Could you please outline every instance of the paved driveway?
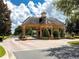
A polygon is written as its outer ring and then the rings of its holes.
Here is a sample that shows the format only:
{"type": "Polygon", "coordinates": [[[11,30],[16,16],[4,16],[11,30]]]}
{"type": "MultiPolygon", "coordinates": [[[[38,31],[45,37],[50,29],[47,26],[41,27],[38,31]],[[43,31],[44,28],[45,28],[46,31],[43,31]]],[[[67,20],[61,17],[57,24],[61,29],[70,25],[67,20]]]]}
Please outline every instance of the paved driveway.
{"type": "Polygon", "coordinates": [[[56,40],[33,40],[19,41],[15,41],[15,38],[9,38],[9,39],[4,41],[3,44],[7,49],[13,52],[20,51],[32,50],[41,49],[52,48],[59,47],[64,45],[68,45],[67,42],[70,41],[75,41],[73,40],[78,41],[79,41],[78,39],[76,39],[72,40],[74,39],[70,40],[66,39],[56,40]]]}
{"type": "Polygon", "coordinates": [[[79,59],[79,46],[71,46],[73,47],[67,46],[62,46],[64,47],[52,48],[40,50],[36,50],[26,51],[14,52],[14,54],[16,57],[16,59],[79,59]]]}
{"type": "Polygon", "coordinates": [[[32,50],[30,51],[26,51],[14,52],[14,54],[16,57],[16,59],[56,59],[56,57],[46,56],[50,53],[49,52],[45,52],[41,50],[32,50]]]}
{"type": "MultiPolygon", "coordinates": [[[[9,38],[9,39],[4,41],[3,44],[9,51],[13,52],[16,57],[16,59],[58,59],[55,56],[52,56],[52,57],[51,56],[47,56],[50,53],[50,51],[49,52],[44,52],[44,51],[42,51],[43,49],[49,49],[49,48],[57,48],[57,47],[67,46],[68,44],[67,43],[68,41],[79,41],[78,39],[68,40],[68,39],[61,39],[61,40],[26,40],[26,41],[15,41],[15,38],[9,38]]],[[[61,53],[61,55],[62,55],[61,51],[60,52],[57,52],[57,55],[58,53],[61,53]]],[[[79,58],[76,58],[76,59],[79,59],[79,58]]],[[[65,53],[66,51],[64,51],[65,53]]],[[[72,53],[70,54],[71,55],[72,53]]],[[[60,54],[59,54],[60,57],[60,54]]],[[[72,57],[71,58],[72,59],[72,57]]],[[[70,49],[69,49],[70,50],[70,49]]],[[[59,50],[58,51],[59,51],[59,50]]],[[[63,51],[63,50],[62,51],[63,51]]],[[[67,54],[67,53],[66,53],[67,54]]],[[[74,53],[73,53],[74,54],[74,53]]],[[[78,54],[78,53],[77,53],[78,54]]],[[[55,55],[55,54],[54,54],[55,55]]],[[[75,59],[75,58],[74,59],[75,59]]]]}

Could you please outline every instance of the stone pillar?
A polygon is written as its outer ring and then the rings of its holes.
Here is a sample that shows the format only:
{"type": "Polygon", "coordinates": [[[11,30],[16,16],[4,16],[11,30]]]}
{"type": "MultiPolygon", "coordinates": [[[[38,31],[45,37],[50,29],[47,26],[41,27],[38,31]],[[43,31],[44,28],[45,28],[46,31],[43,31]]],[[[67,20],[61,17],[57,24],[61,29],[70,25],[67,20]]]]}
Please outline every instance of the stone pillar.
{"type": "Polygon", "coordinates": [[[60,30],[58,28],[58,38],[60,38],[60,30]]]}
{"type": "Polygon", "coordinates": [[[22,26],[22,36],[25,37],[25,31],[26,33],[25,27],[26,26],[22,26]]]}
{"type": "Polygon", "coordinates": [[[37,38],[40,38],[40,32],[41,31],[37,30],[37,38]]]}
{"type": "Polygon", "coordinates": [[[53,29],[51,27],[51,38],[53,38],[53,29]]]}
{"type": "Polygon", "coordinates": [[[42,29],[40,27],[40,38],[42,38],[42,29]]]}

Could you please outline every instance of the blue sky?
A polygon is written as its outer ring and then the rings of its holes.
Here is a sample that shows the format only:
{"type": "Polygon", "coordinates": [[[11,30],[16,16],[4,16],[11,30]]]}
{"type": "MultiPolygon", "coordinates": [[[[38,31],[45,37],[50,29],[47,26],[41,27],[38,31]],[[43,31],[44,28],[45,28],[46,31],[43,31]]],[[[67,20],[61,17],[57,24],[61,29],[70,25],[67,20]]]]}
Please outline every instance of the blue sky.
{"type": "Polygon", "coordinates": [[[13,4],[17,5],[21,5],[19,4],[24,3],[26,5],[30,2],[28,1],[32,1],[37,4],[38,4],[38,2],[42,3],[42,4],[46,1],[42,0],[10,0],[13,4]]]}
{"type": "Polygon", "coordinates": [[[13,33],[16,27],[22,24],[22,22],[28,18],[29,16],[40,17],[41,17],[41,12],[45,11],[47,13],[47,17],[52,17],[57,19],[63,22],[65,22],[66,16],[63,15],[65,14],[61,11],[57,10],[53,3],[54,2],[57,0],[4,0],[5,2],[6,4],[7,2],[8,9],[11,10],[11,15],[10,16],[12,23],[12,27],[11,25],[12,29],[11,27],[12,33],[13,33]]]}

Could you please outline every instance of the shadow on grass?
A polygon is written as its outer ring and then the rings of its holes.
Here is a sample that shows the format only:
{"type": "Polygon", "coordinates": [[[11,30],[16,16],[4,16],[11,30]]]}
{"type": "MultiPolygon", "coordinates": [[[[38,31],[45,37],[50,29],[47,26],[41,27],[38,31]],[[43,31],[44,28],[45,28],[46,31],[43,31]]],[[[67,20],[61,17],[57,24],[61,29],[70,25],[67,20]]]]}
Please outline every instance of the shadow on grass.
{"type": "Polygon", "coordinates": [[[57,58],[58,59],[79,59],[79,46],[62,46],[64,47],[52,48],[45,50],[42,51],[46,52],[50,52],[46,55],[49,56],[53,57],[53,56],[57,58]]]}

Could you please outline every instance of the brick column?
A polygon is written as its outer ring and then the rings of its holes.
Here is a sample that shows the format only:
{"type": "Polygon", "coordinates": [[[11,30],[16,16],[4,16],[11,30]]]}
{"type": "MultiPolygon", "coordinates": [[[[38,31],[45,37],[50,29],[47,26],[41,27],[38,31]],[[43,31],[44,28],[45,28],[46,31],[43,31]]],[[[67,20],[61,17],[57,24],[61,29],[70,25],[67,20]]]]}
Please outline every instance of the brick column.
{"type": "Polygon", "coordinates": [[[42,38],[42,29],[40,27],[40,38],[42,38]]]}
{"type": "Polygon", "coordinates": [[[26,33],[25,27],[26,26],[22,26],[22,36],[25,37],[25,31],[26,33]]]}
{"type": "Polygon", "coordinates": [[[51,27],[51,38],[53,38],[53,29],[51,27]]]}

